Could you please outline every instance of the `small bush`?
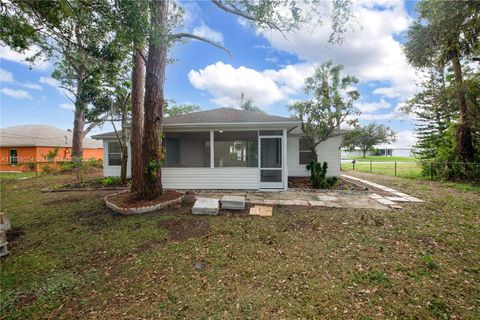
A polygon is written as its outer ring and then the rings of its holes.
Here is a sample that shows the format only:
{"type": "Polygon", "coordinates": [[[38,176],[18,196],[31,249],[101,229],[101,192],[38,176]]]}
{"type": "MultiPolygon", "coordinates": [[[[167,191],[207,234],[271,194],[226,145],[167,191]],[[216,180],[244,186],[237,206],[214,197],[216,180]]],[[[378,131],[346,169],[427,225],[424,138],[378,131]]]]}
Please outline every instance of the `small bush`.
{"type": "Polygon", "coordinates": [[[121,180],[120,177],[105,177],[100,179],[100,183],[104,186],[114,186],[119,185],[121,184],[121,180]]]}
{"type": "Polygon", "coordinates": [[[307,169],[310,173],[310,179],[312,183],[313,188],[318,189],[328,189],[334,186],[338,181],[337,177],[326,177],[328,166],[327,162],[323,162],[323,166],[318,161],[311,160],[309,164],[307,165],[307,169]]]}
{"type": "Polygon", "coordinates": [[[41,171],[46,174],[58,174],[59,170],[58,169],[55,165],[48,164],[44,164],[42,165],[41,166],[41,171]]]}

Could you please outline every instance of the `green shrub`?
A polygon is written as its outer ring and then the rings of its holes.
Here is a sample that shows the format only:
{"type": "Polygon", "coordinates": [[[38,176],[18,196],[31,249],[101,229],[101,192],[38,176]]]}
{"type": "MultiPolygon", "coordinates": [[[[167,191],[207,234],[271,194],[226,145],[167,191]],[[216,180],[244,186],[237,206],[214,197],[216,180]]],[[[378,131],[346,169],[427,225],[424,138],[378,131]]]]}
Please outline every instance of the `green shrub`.
{"type": "Polygon", "coordinates": [[[312,160],[309,163],[306,168],[310,173],[310,178],[312,185],[315,189],[328,189],[334,186],[337,182],[337,177],[326,177],[328,166],[327,162],[323,162],[323,165],[316,161],[312,160]]]}
{"type": "Polygon", "coordinates": [[[120,177],[104,177],[106,178],[102,178],[99,180],[102,185],[105,186],[114,186],[119,185],[121,184],[121,180],[120,177]]]}

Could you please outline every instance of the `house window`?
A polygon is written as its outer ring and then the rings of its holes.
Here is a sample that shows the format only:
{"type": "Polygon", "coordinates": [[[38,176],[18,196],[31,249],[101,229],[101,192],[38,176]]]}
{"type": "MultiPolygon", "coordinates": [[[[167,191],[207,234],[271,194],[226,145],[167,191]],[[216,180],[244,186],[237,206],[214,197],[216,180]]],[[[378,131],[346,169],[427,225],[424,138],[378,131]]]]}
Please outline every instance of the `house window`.
{"type": "Polygon", "coordinates": [[[113,142],[108,142],[107,148],[108,154],[108,165],[111,166],[120,166],[121,164],[121,147],[119,142],[115,142],[111,141],[113,142]]]}
{"type": "Polygon", "coordinates": [[[17,150],[15,149],[10,149],[9,152],[9,161],[11,165],[17,165],[18,161],[17,150]]]}
{"type": "Polygon", "coordinates": [[[311,160],[315,160],[312,152],[308,146],[308,143],[307,143],[305,138],[301,137],[299,141],[299,163],[300,165],[304,165],[308,164],[311,160]]]}
{"type": "Polygon", "coordinates": [[[258,167],[258,135],[257,131],[240,131],[230,132],[216,131],[214,134],[214,167],[258,167]]]}

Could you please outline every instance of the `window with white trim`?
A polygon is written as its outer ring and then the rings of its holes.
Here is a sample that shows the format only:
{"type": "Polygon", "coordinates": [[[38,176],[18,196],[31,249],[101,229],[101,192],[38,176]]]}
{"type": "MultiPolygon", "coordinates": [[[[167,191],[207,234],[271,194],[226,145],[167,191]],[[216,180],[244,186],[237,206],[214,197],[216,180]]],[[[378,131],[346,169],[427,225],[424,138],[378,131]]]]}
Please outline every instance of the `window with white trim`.
{"type": "Polygon", "coordinates": [[[312,152],[308,146],[308,144],[305,138],[301,137],[299,140],[299,163],[300,165],[304,165],[308,164],[311,160],[315,160],[312,152]]]}
{"type": "Polygon", "coordinates": [[[121,164],[121,156],[122,158],[121,151],[121,147],[119,142],[115,141],[112,141],[107,143],[107,147],[108,155],[107,154],[108,160],[108,166],[120,166],[121,164]]]}

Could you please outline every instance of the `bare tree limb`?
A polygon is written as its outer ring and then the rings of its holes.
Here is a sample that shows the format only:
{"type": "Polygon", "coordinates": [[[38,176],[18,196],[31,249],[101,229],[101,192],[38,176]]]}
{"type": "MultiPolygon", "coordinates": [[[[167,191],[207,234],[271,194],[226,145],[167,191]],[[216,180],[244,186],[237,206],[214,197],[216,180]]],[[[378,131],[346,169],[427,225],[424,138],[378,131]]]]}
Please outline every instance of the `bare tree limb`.
{"type": "Polygon", "coordinates": [[[103,115],[98,121],[92,122],[90,124],[84,131],[83,133],[84,137],[94,128],[99,125],[99,124],[103,122],[108,118],[108,114],[103,115]]]}
{"type": "Polygon", "coordinates": [[[232,57],[232,55],[230,51],[228,49],[217,43],[207,39],[193,34],[185,33],[176,33],[178,34],[174,34],[171,36],[173,39],[190,38],[208,43],[214,46],[227,52],[230,57],[232,57]]]}

